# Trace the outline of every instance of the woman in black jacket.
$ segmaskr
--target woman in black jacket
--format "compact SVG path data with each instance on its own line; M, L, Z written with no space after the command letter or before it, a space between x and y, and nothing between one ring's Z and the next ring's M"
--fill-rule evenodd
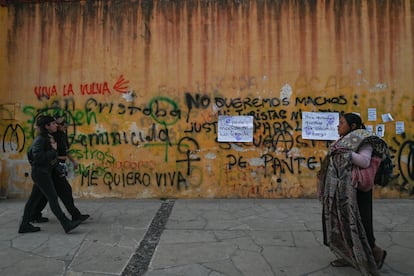
M64 117L55 117L58 126L57 131L52 134L57 144L57 150L59 166L52 173L52 179L54 183L54 186L58 196L69 213L72 217L72 220L79 220L84 221L89 218L89 214L82 214L79 209L75 206L72 192L72 188L66 177L66 159L69 159L72 163L75 169L77 168L78 164L69 153L69 144L67 134L67 124ZM42 211L46 206L48 202L46 196L41 196L36 204L36 208L32 211L31 222L38 223L48 222L48 218L42 216Z
M34 209L36 203L42 195L46 197L53 213L57 217L65 231L67 233L77 227L82 222L79 220L71 221L66 216L62 210L58 202L58 198L52 178L52 171L57 168L58 164L57 155L57 145L53 138L52 134L57 131L57 125L54 118L51 116L45 115L47 116L39 116L37 120L37 126L40 132L31 145L28 152L28 158L32 168L31 176L34 182L31 194L25 206L22 221L19 228L19 233L35 232L40 231L40 228L34 226L30 223L31 213Z

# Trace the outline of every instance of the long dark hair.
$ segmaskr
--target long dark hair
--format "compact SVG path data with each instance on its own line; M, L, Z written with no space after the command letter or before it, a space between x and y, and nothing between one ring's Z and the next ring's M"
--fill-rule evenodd
M45 126L50 124L52 122L56 120L51 116L49 115L41 115L37 118L36 122L36 126L38 131L38 134L43 135L47 135L48 133L48 131Z
M350 126L351 130L360 129L364 129L366 128L364 124L363 125L362 120L360 116L354 113L345 113L340 115L343 117L345 117L344 118L348 124ZM352 129L352 125L355 124L355 129Z

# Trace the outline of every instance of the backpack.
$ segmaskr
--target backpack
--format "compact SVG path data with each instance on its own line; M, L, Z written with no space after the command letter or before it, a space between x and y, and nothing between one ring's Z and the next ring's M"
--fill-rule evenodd
M388 186L389 183L392 177L393 171L393 166L391 158L391 157L388 153L384 155L386 157L382 160L376 173L374 182L375 184L383 187Z

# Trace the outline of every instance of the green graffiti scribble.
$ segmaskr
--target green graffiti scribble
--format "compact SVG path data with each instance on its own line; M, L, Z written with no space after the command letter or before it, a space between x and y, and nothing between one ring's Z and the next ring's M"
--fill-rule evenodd
M37 113L36 109L32 106L24 106L22 110L23 114L27 115L31 118L27 121L29 124L33 124L34 122L34 118L35 118Z
M154 97L149 103L149 107L151 111L151 116L155 121L161 125L166 129L168 125L173 125L177 122L180 117L179 115L179 111L177 103L171 99L167 97L164 97L160 96L158 97ZM177 112L178 116L176 116L174 120L169 123L168 124L165 120L161 120L157 115L153 108L152 107L154 103L155 105L156 103L157 107L159 102L165 102L173 107L173 112ZM167 141L164 143L158 143L148 144L144 145L144 147L165 146L165 153L164 158L165 162L168 162L168 151L170 143L171 142Z
M90 112L92 111L86 110L85 112L77 110L74 115L73 118L74 121L76 125L83 125L84 121L86 120L87 125L91 125L92 119L95 124L98 122L97 117L95 112Z
M106 173L109 168L110 167L105 166L101 166L94 163L92 163L87 165L81 164L78 165L78 169L74 170L75 174L81 175L84 176L88 176L91 171L95 171L97 176L102 176Z
M172 99L165 97L159 96L161 97L155 97L149 102L149 106L151 110L151 117L158 123L164 126L171 125L175 124L178 120L180 116L176 116L176 117L172 122L168 123L165 121L158 118L157 114L154 114L154 110L153 110L152 106L154 103L158 105L158 102L165 102L173 107L173 111L179 113L178 105Z

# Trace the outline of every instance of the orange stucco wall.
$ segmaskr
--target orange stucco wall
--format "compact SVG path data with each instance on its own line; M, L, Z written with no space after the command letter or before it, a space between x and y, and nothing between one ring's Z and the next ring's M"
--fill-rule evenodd
M201 198L240 197L275 198L316 196L316 175L321 159L327 152L327 142L302 139L302 111L359 112L367 125L385 124L385 139L392 148L395 178L388 188L375 188L376 197L411 197L414 191L413 157L414 153L414 77L414 15L411 1L132 1L75 1L63 3L11 4L0 8L0 109L1 158L0 169L1 196L24 197L30 193L32 183L26 152L33 139L33 121L41 113L63 114L68 118L72 154L81 165L70 178L76 197L97 197L148 198L154 197ZM249 143L217 143L217 120L222 115L254 115L254 141ZM368 121L368 108L376 108L377 119ZM382 123L381 114L391 113L395 121ZM396 122L404 122L404 134L396 134Z

